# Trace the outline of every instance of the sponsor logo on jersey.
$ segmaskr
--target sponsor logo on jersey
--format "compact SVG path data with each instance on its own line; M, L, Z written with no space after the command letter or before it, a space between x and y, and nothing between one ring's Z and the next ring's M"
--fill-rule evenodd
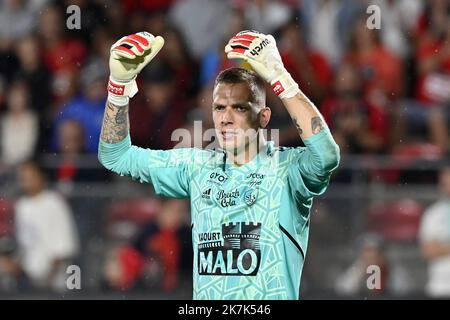
M214 183L220 185L221 185L227 181L228 179L229 178L224 175L216 172L214 172L210 174L208 182Z
M216 198L219 202L222 207L227 207L234 206L237 204L236 200L240 197L240 193L239 190L229 191L231 192L226 192L223 190L221 190L217 193Z
M259 179L261 180L265 178L265 175L257 172L256 173L252 173L248 174L246 178L249 179L249 178L252 179Z
M200 244L198 246L198 274L203 275L243 276L255 276L259 270L261 255L259 242L261 230L261 223L250 223L238 222L236 223L222 224L222 231L211 233L199 233Z
M205 199L210 199L211 197L211 188L209 188L205 190L202 193L202 198Z
M198 234L200 243L201 242L210 241L218 241L221 239L220 236L220 232L214 232L212 233L206 232L204 233L200 233Z
M251 173L246 176L246 179L251 179L251 181L249 183L250 186L257 186L261 185L262 181L265 177L265 175L264 174L256 173Z

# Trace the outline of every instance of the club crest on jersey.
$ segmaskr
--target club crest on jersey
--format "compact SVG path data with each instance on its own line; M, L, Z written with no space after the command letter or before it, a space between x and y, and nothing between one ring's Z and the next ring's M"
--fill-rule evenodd
M261 223L250 223L238 222L236 223L222 224L222 231L208 234L203 232L198 239L202 242L198 245L198 271L200 275L251 276L255 276L259 270L261 255L259 242L261 230Z
M245 203L249 206L253 205L256 201L256 196L253 191L254 190L248 189L250 190L246 190L243 194L243 199Z

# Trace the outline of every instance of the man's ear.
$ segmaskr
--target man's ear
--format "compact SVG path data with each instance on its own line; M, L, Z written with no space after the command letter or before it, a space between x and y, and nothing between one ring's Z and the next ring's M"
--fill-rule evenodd
M262 129L266 128L270 120L271 114L271 109L268 107L263 107L259 113L259 124Z

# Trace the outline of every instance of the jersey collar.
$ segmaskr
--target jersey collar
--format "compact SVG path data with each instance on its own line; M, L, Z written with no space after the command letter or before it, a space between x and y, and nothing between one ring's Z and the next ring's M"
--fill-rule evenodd
M267 159L272 156L275 148L274 145L274 141L265 141L262 148L261 149L257 155L250 161L243 166L251 166L253 165L258 166L262 163ZM230 169L233 168L237 168L228 159L226 151L222 148L219 148L216 150L223 154L222 155L222 161L223 171L225 172Z

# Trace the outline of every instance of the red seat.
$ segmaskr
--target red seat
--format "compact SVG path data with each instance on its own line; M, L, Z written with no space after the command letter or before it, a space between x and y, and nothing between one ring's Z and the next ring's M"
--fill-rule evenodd
M426 160L430 161L439 160L444 154L441 148L435 145L428 143L410 143L397 146L392 150L392 168L376 170L372 171L372 176L381 177L382 180L389 183L394 183L399 182L401 174L402 167L407 166L418 160Z
M160 201L156 199L152 198L143 198L139 199L133 199L115 203L111 205L108 211L109 219L112 222L118 221L125 220L132 222L138 225L142 225L149 221L153 219L156 214L160 211L161 207Z
M14 210L12 201L7 200L3 199L0 199L0 237L4 236L11 235L14 233Z
M402 200L375 205L370 208L368 214L368 230L371 232L375 232L381 234L387 241L414 241L416 240L422 214L424 210L424 206L415 200L409 199L402 199Z
M420 159L427 160L438 160L443 156L443 152L441 148L435 145L428 143L411 143L397 146L392 152L393 156L396 161L412 161Z

